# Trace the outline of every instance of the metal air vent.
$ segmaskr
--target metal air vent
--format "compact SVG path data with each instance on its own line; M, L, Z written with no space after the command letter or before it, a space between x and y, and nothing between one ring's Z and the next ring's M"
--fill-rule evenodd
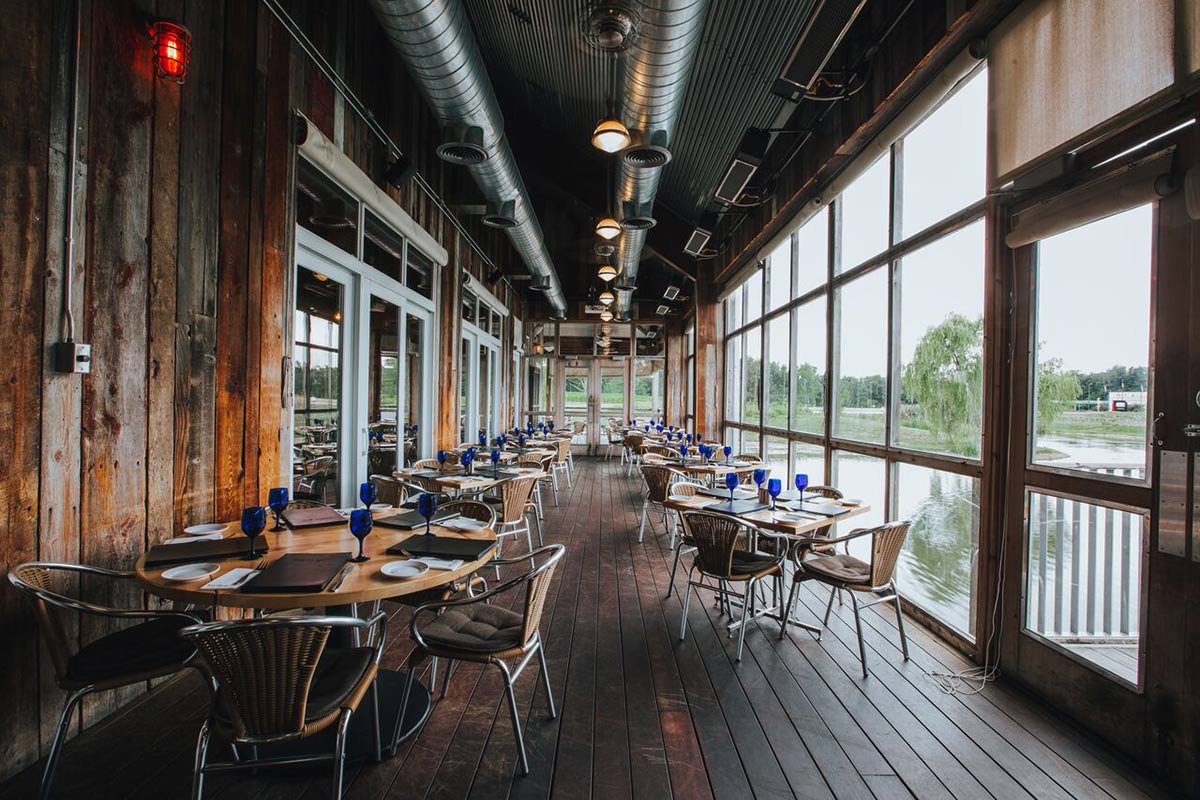
M644 136L640 131L635 131L633 144L622 152L621 157L624 163L634 168L645 169L657 168L664 166L670 161L672 156L667 147L667 137L665 131L658 130Z
M472 165L482 163L488 159L487 149L483 145L483 132L481 128L474 126L463 128L454 128L446 131L443 143L437 147L436 152L439 158L448 163L459 165Z
M585 36L588 42L599 49L612 52L624 50L631 43L638 21L637 16L630 10L612 3L602 2L591 10L585 24Z
M511 199L499 204L489 204L487 210L481 219L483 224L493 228L506 229L515 227L518 223L515 217L515 202Z

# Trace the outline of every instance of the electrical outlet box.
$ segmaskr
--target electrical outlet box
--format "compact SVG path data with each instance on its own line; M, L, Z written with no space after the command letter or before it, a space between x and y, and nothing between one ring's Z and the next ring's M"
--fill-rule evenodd
M53 345L53 362L55 371L65 373L90 373L92 348L91 344L86 344L75 342L58 342Z

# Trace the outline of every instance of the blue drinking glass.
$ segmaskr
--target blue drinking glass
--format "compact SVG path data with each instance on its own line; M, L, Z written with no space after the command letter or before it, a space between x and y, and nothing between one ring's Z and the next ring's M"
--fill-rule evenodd
M739 476L734 472L728 472L725 476L725 484L730 493L730 502L732 503L734 499L734 491L739 483Z
M685 443L679 446L680 455L686 458L688 453L688 447Z
M548 427L551 432L554 430L555 424L553 420L548 421Z
M644 430L648 433L650 429L650 427L649 425L645 425L644 428Z
M249 553L248 558L253 558L255 553L254 543L255 539L263 530L266 524L266 507L257 506L244 508L241 515L241 528L243 532L249 539Z
M519 451L523 453L525 448L526 442L526 437L523 433L518 436L518 447Z
M762 484L767 480L767 474L765 469L761 468L756 468L753 472L753 479L755 483L761 489Z
M354 509L350 515L349 525L351 533L359 542L359 554L351 560L357 563L369 560L364 551L364 540L371 531L373 526L372 512L368 509Z
M732 447L728 445L724 445L722 449L724 455L727 463L729 462L732 451Z
M497 477L498 464L501 457L501 452L499 448L493 448L490 452L490 458L493 468L493 477Z
M693 435L689 433L689 434L686 435L686 439L689 444L692 443L693 439Z
M436 512L437 508L437 495L432 493L423 493L418 496L417 509L418 513L426 520L426 535L431 535L431 531L430 526L432 518Z
M441 469L445 470L445 466L448 459L448 454L446 450L437 450L437 459L439 463Z
M368 481L360 484L359 498L369 510L373 503L375 503L378 497L378 488L374 482Z
M809 483L809 478L807 474L803 473L798 473L795 477L795 485L799 493L799 498L802 503L804 492Z
M487 443L487 434L481 433L478 438L478 442L480 447L484 447Z
M775 509L777 495L781 494L782 486L781 480L777 478L771 478L767 484L767 491L771 498L771 510Z
M662 425L660 424L656 426L656 431L660 434L662 434L664 429Z
M410 429L411 433L416 434L418 431L418 425L414 423L415 424L412 424Z
M467 475L473 474L474 463L477 452L476 447L468 447L464 452L462 458L462 462Z
M285 487L270 488L268 499L268 503L275 519L275 525L271 530L274 532L284 531L281 515L286 509L289 501L289 489Z

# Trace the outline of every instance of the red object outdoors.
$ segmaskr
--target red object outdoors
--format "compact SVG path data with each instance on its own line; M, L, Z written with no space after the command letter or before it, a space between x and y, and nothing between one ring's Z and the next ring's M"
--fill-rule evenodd
M190 58L191 34L185 26L169 20L155 20L150 26L153 48L153 56L156 73L160 76L173 80L180 84L184 83L189 68Z

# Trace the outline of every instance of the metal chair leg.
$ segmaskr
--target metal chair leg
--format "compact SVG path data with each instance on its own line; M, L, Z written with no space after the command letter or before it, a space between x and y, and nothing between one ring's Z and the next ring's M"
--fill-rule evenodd
M346 741L347 734L352 713L348 708L342 712L337 731L334 759L334 771L331 796L334 800L339 800L342 796Z
M443 699L446 697L448 690L448 686L454 667L454 662L448 659L446 665L445 673L443 678L441 691L438 699ZM436 688L436 684L431 683L431 689Z
M897 617L897 625L902 647L903 659L908 662L909 658L907 640L904 625L900 597L893 580L891 583L891 588L893 595L893 601Z
M643 502L641 518L638 534L638 543L642 543L643 539L644 531L647 519L648 507L649 501L647 500Z
M666 598L671 596L673 589L674 581L676 577L678 567L681 557L682 545L674 550L675 551Z
M374 744L375 748L375 755L374 760L377 763L382 761L382 749L380 719L380 713L378 695L378 678L372 682L371 691L372 715Z
M740 662L742 657L745 633L746 633L748 613L750 611L755 590L758 581L752 578L747 585L745 594L748 596L743 603L742 610L741 621L738 632L738 641L735 661Z
M791 619L797 594L799 582L793 575L793 582L790 590L787 596L786 604L783 610L779 639L781 640L785 637L787 628L787 622Z
M39 795L40 800L49 800L58 759L64 746L66 735L70 725L71 717L75 707L85 695L93 691L91 686L77 690L69 695L62 710L52 745L48 755L47 762L42 778Z
M520 775L527 775L529 771L528 762L524 744L515 694L511 674L508 668L502 661L495 662L503 674L505 682L505 689L509 707L511 720L517 745L520 762Z
M541 641L539 635L538 652L540 666L547 695L547 701L550 713L550 718L553 719L557 717L557 713L555 705L549 676L545 656L544 645Z
M831 613L833 601L836 596L841 596L837 587L833 587L830 592L830 596L823 619L823 624L827 626L829 617Z
M194 769L192 785L192 800L200 800L203 791L204 769L206 764L207 754L210 738L209 724L206 719L199 732L194 761Z
M868 677L868 672L865 647L862 631L860 611L856 593L852 591L850 593L854 613L863 677L864 679Z
M691 591L691 578L694 566L687 571L685 587L682 591L684 599L683 604L679 640L684 642L687 626L687 618L690 601Z

